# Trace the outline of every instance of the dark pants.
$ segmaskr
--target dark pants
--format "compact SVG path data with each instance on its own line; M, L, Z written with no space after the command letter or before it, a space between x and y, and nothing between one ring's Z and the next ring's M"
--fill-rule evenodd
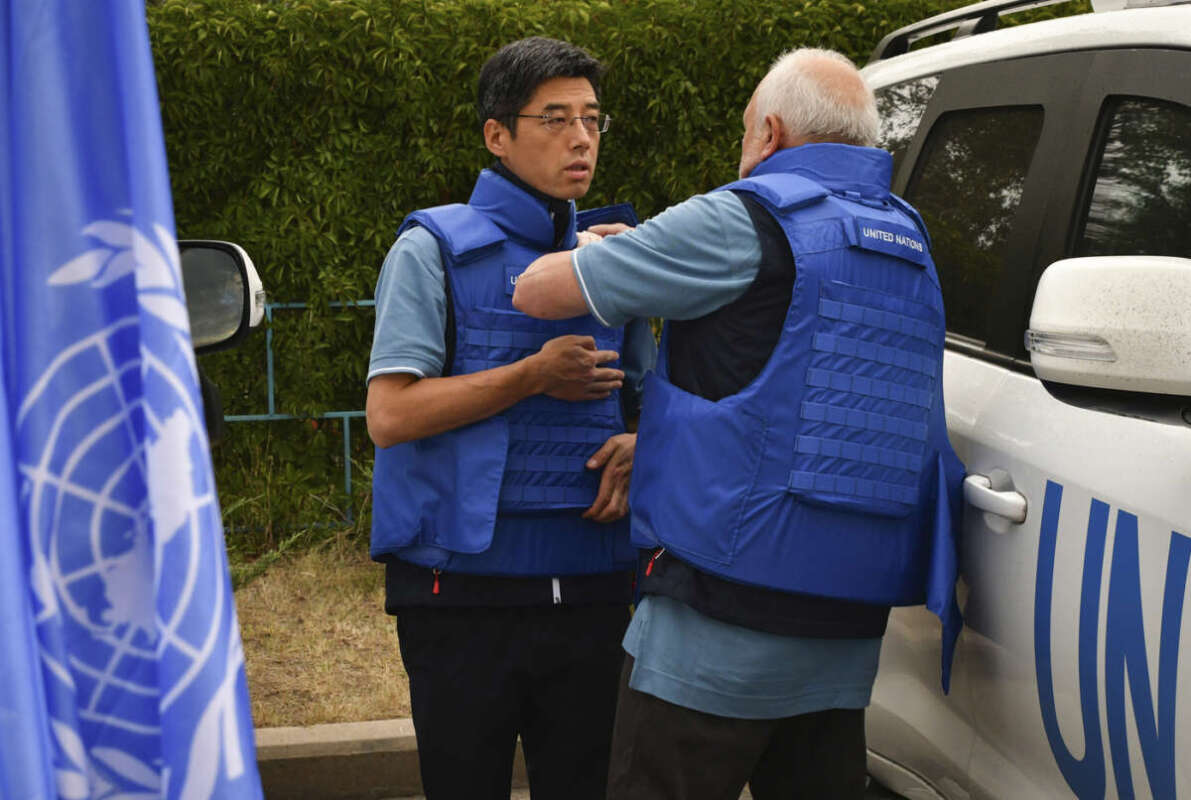
M604 796L619 673L623 658L621 642L629 617L626 606L559 606L503 608L416 608L400 610L397 624L401 653L410 681L411 702L424 790L428 800L509 800L513 759L517 737L521 737L533 800L595 800Z
M863 709L836 709L771 720L734 719L690 710L628 687L633 658L627 656L620 683L607 800L737 800L747 782L755 800L862 800L865 791L866 765Z

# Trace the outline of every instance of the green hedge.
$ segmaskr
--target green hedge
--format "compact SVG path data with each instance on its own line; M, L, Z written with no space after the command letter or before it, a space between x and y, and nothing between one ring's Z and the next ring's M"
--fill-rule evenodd
M330 309L329 301L371 298L379 265L403 216L419 207L466 199L477 171L491 160L481 141L473 104L476 76L483 61L503 43L528 35L548 35L581 44L609 66L603 100L615 123L602 142L598 174L585 206L627 200L644 216L735 177L742 109L771 60L793 46L833 47L863 63L881 35L958 3L943 0L823 1L621 0L577 3L512 0L295 0L286 3L233 0L167 0L148 9L180 237L233 239L251 252L273 301L312 303L310 312L280 311L274 328L278 411L300 416L361 407L373 315L367 311ZM229 525L258 530L245 540L248 551L274 545L274 529L345 513L338 422L233 425L216 452L218 479ZM227 414L262 413L266 407L264 334L258 334L240 349L203 358L202 366L221 387ZM371 450L359 422L351 438L358 490L349 505L366 524Z

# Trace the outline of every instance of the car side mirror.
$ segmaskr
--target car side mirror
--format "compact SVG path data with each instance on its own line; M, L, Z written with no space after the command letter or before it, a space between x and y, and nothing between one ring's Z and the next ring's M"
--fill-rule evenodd
M228 242L208 240L183 240L178 242L181 255L182 274L190 323L192 341L197 355L233 347L254 327L259 324L263 316L265 299L262 283L248 254L238 245Z
M1046 268L1037 286L1026 343L1035 373L1044 381L1076 386L1167 395L1191 396L1191 259L1155 256L1111 256L1065 259Z

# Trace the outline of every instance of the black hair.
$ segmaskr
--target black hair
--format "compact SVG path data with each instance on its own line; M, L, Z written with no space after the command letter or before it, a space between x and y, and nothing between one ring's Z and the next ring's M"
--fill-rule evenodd
M547 80L559 77L586 78L591 84L598 102L600 95L600 79L604 70L599 61L577 46L555 39L535 36L519 40L506 45L487 60L480 72L477 96L477 110L481 127L489 118L504 123L515 136L516 130L517 114L529 101L538 87Z

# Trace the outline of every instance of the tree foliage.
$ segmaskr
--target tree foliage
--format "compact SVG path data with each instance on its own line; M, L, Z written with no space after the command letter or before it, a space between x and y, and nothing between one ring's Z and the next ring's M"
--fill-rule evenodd
M734 177L743 107L773 58L795 46L820 46L840 50L861 64L884 33L960 3L943 0L887 0L867 3L838 0L755 0L746 4L709 0L607 0L541 3L536 0L166 0L147 9L156 64L179 236L237 241L252 255L273 301L311 303L309 311L278 311L274 332L278 412L307 417L327 410L361 409L373 318L366 310L331 308L330 302L371 298L381 261L403 216L417 208L466 199L477 171L489 162L474 111L475 80L482 62L504 43L529 35L547 35L580 44L608 66L602 102L615 121L602 143L598 175L585 205L631 200L643 217ZM342 453L328 440L326 422L315 425L236 424L216 455L219 484L232 521L265 526L329 516L324 505L342 483ZM236 350L206 357L202 366L222 389L227 414L266 411L264 336ZM357 422L351 450L366 477L372 454Z

